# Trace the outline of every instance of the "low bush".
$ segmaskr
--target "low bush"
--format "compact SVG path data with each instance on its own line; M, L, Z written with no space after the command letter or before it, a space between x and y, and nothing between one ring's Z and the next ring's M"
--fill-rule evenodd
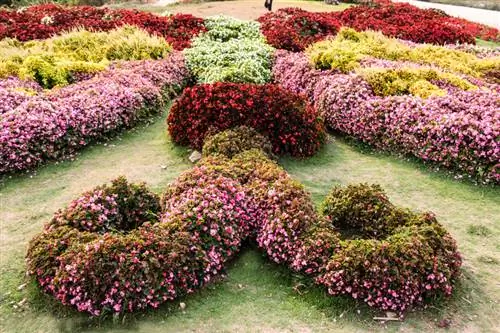
M408 155L450 170L460 177L467 176L474 177L483 182L500 182L500 173L497 166L499 158L499 143L495 140L500 134L498 130L499 126L497 88L495 84L488 84L476 79L472 81L482 89L466 91L439 82L431 81L434 85L447 92L446 96L436 96L423 100L409 95L399 96L377 96L374 92L372 86L358 74L352 73L346 75L333 71L319 71L311 68L309 61L304 55L281 51L276 54L275 66L273 70L275 81L293 92L306 94L315 105L320 115L324 117L326 125L331 129L356 138L375 147L400 155ZM410 93L418 94L415 90ZM417 85L416 89L422 88Z
M403 95L410 95L426 98L433 96L445 96L447 91L430 82L439 82L444 85L447 84L453 87L463 90L474 90L478 89L475 85L455 75L448 73L444 73L438 70L432 69L426 69L395 68L385 69L370 68L357 71L359 75L365 79L370 85L374 93L380 96Z
M315 111L301 95L294 94L279 86L270 84L262 85L225 83L198 85L184 90L183 94L175 102L171 109L167 120L169 132L174 142L200 150L206 137L211 132L216 132L243 125L251 127L269 138L273 146L273 152L278 155L289 154L293 156L311 156L319 149L324 139L324 131L322 122L318 117Z
M191 38L204 31L203 19L184 14L178 14L165 17L157 16L151 13L135 10L114 10L103 7L98 8L86 6L65 7L52 4L43 4L22 9L12 10L0 9L0 39L7 38L13 38L23 41L38 39L45 39L64 32L80 27L94 31L108 31L124 25L133 25L150 33L162 37L177 50L181 50L190 45Z
M325 39L329 36L334 36L340 29L340 22L327 13L313 13L297 8L280 9L275 12L265 14L257 19L261 24L261 30L269 44L278 49L284 49L297 52L301 51L314 42Z
M95 73L104 70L110 61L117 60L128 60L161 59L167 56L172 49L163 39L150 35L144 31L132 26L126 26L107 32L92 32L84 30L77 30L43 41L33 41L25 43L20 43L14 40L8 40L0 41L0 77L17 76L23 79L35 80L45 88L64 85L76 81L79 75Z
M0 173L12 172L29 169L51 160L59 160L72 157L80 149L92 142L109 138L125 128L129 128L163 110L165 103L178 93L187 82L189 75L184 65L184 58L178 54L172 54L168 59L157 61L143 61L118 64L90 79L54 91L29 94L0 86L0 96L6 96L5 104L14 106L9 110L4 111L0 120Z
M333 225L342 228L353 228L359 231L358 239L341 241L338 248L330 259L324 271L316 277L316 282L325 286L331 295L347 294L364 301L369 305L381 309L403 313L412 306L439 295L450 295L454 284L460 273L461 259L454 240L436 220L431 213L420 215L399 209L391 205L381 187L362 184L345 188L334 188L323 204L323 213L328 215L332 220Z
M259 31L259 26L257 22L247 22L227 17L220 17L206 18L207 32L193 39L191 48L184 50L188 67L200 83L226 82L245 83L257 83L261 84L271 81L271 62L273 49L265 43L263 37Z
M500 58L496 57L480 58L470 53L445 47L430 45L409 45L399 40L384 36L380 33L368 31L364 32L358 32L344 27L335 38L312 45L306 52L317 69L334 69L347 73L360 67L363 60L374 58L401 62L406 61L423 65L437 66L445 70L479 77L487 71L497 68L500 64Z
M284 264L315 279L316 283L325 286L332 295L347 294L363 300L371 306L401 313L435 295L449 295L458 276L461 260L453 240L431 214L416 214L393 206L379 186L358 185L333 189L322 206L323 216L318 216L309 194L261 150L249 146L247 151L242 146L238 155L231 150L204 157L194 168L182 174L164 192L159 213L157 196L149 192L143 185L128 184L123 178L84 194L65 210L59 212L30 243L27 256L28 272L35 277L43 289L63 303L96 316L101 314L130 312L149 307L157 307L164 302L192 292L208 283L224 270L227 261L237 253L244 239L253 238L272 261ZM336 229L357 229L360 239L343 239ZM234 131L219 134L223 137L234 135Z
M391 3L378 6L359 6L351 7L341 12L331 14L345 26L352 27L358 31L373 30L380 31L385 35L412 41L417 43L450 44L462 43L475 44L476 37L488 40L498 40L499 34L497 29L489 27L462 19L443 15L443 14L431 9L422 9L406 3Z
M211 136L207 136L202 149L204 155L222 155L230 158L245 151L253 149L262 149L269 157L273 156L271 143L268 138L262 135L252 128L244 126L232 128Z
M69 226L80 231L84 231L102 233L113 231L129 231L137 228L145 222L158 220L158 216L160 211L160 204L159 197L147 189L144 184L129 184L123 176L111 181L111 185L107 185L99 186L71 202L67 208L56 213L50 225L56 227L65 226Z

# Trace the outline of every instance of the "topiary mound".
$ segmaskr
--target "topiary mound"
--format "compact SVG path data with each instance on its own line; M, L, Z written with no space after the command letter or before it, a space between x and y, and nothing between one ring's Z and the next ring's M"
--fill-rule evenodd
M191 47L184 50L187 66L199 83L227 82L244 83L254 83L261 84L271 81L271 73L273 48L266 44L263 36L259 30L259 23L255 22L243 21L229 17L221 16L216 16L205 19L206 32L194 38Z
M308 12L299 8L284 8L276 11L268 13L258 18L258 22L260 22L262 34L264 34L268 43L274 47L280 49L284 49L295 52L302 51L311 44L324 39L330 36L335 36L339 30L341 25L339 21L334 16L329 13L314 13Z
M243 125L251 127L269 138L273 147L273 153L278 155L289 154L293 156L311 156L319 149L325 138L323 123L312 106L306 100L303 96L288 91L277 85L269 84L264 85L225 83L216 83L198 85L184 90L183 94L178 98L170 110L167 122L169 132L174 142L184 145L188 145L195 149L201 149L206 136L210 133L222 131L233 127Z
M322 213L329 218L334 226L350 233L349 238L340 241L339 245L320 274L315 277L316 282L325 286L331 295L347 294L364 301L369 305L384 310L390 310L402 313L412 306L436 295L450 295L454 281L458 278L461 260L454 240L437 221L432 213L418 214L393 206L379 185L358 184L345 187L335 187L322 205Z
M431 214L416 214L393 206L378 186L359 185L333 189L322 206L322 215L317 214L309 194L279 166L252 144L249 150L215 149L213 155L208 154L192 169L182 174L163 194L161 202L142 185L133 185L120 178L108 186L99 187L76 200L65 210L58 212L42 233L31 241L27 257L29 272L36 277L42 288L62 302L95 315L110 312L129 312L148 307L155 307L164 302L192 292L210 281L224 270L226 262L238 252L243 240L250 238L274 261L310 276L316 283L326 286L330 295L345 294L362 299L371 306L400 313L436 294L450 294L461 263L454 241ZM242 142L251 129L240 129L219 135L221 141L239 131L243 133ZM356 231L353 237L347 239L336 231L336 227Z
M272 146L268 138L262 135L252 128L244 126L241 126L229 129L211 136L207 136L202 150L205 155L221 155L230 158L242 152L253 149L262 149L266 155L270 157L273 155L272 150Z

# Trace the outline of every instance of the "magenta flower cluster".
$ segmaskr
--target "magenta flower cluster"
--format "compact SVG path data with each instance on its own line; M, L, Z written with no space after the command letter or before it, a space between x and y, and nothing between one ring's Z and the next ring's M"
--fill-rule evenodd
M274 75L276 81L294 92L306 94L314 103L330 129L349 135L380 149L408 156L413 156L427 162L452 170L460 176L466 175L478 178L485 182L500 183L500 89L498 85L484 83L477 80L472 82L483 86L482 90L464 91L450 87L439 82L435 83L448 90L448 95L432 97L425 100L408 95L402 96L378 96L374 94L369 84L358 74L342 74L331 71L321 71L313 69L303 54L277 51L275 58ZM385 62L385 66L389 66L391 62Z
M27 82L12 78L0 80L0 98L2 102L0 109L0 173L14 172L33 168L49 160L58 160L72 156L79 150L90 143L108 138L125 128L129 128L152 115L162 112L166 102L184 87L188 79L188 75L182 55L174 52L169 58L159 61L141 61L118 63L108 70L93 77L62 88L44 92L33 82Z

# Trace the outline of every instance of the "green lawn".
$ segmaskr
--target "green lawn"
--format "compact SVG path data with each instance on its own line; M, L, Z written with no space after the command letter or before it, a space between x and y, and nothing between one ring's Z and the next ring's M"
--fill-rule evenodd
M163 116L150 125L141 127L107 143L87 148L76 160L42 167L35 173L3 178L0 189L0 332L291 332L354 332L391 331L413 332L437 330L437 321L450 318L452 331L488 332L497 330L500 293L498 278L500 251L500 189L459 182L414 163L389 156L359 149L340 138L333 138L317 156L306 160L282 159L281 164L306 186L317 204L333 185L360 182L381 183L395 203L421 210L432 210L455 237L465 257L463 280L451 302L434 304L427 309L409 314L403 323L379 323L372 320L373 312L365 306L350 299L326 297L320 288L309 285L308 281L290 274L287 269L269 263L252 244L248 244L229 267L227 278L189 297L166 305L158 310L112 319L90 320L84 315L63 307L37 291L32 282L18 291L19 286L26 283L24 259L27 244L54 212L80 193L119 175L125 175L132 181L144 180L158 193L182 171L192 167L187 159L189 150L173 146L167 135ZM179 310L179 301L187 304L185 311Z

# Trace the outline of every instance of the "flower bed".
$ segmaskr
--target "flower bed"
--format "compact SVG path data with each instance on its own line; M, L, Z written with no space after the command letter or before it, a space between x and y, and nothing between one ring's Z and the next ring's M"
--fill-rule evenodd
M392 3L388 1L378 1L376 5L364 5L351 7L343 11L324 13L312 13L296 8L287 8L263 15L258 20L261 24L261 30L270 44L276 48L284 49L297 52L303 50L312 43L325 39L336 34L341 26L351 27L359 31L371 30L380 31L385 35L419 43L446 44L466 43L475 45L475 38L496 41L500 40L500 34L498 29L461 19L444 15L436 10L419 8L405 3Z
M458 277L460 271L461 259L454 240L430 213L418 214L393 206L379 186L360 184L344 188L336 187L329 194L322 206L322 213L332 220L332 224L342 230L355 231L355 238L341 241L338 248L331 257L324 270L316 278L316 282L327 287L329 294L333 295L346 294L366 302L369 306L401 313L413 306L437 295L451 295L453 283Z
M85 6L64 7L52 4L33 6L15 11L11 10L0 9L0 39L7 38L15 38L21 41L26 41L36 39L45 39L61 33L80 27L97 31L108 31L123 25L134 25L150 33L161 36L177 50L181 50L190 45L191 38L204 30L203 19L184 14L178 14L167 17L163 17L136 10L114 10L107 8L100 8Z
M374 30L381 31L385 35L420 43L447 44L464 43L475 44L475 37L481 38L487 40L499 40L500 37L498 29L489 27L463 19L447 16L435 10L429 9L421 9L415 6L405 3L390 3L390 4L372 7L366 6L357 6L349 8L341 12L332 14L340 21L342 25L354 28L359 31L370 30Z
M292 91L305 94L313 101L329 128L357 138L380 149L400 154L412 156L452 170L460 176L472 176L485 182L500 182L500 172L498 168L500 158L500 147L497 139L500 135L500 118L498 114L499 89L497 84L464 75L463 72L486 76L491 64L498 63L498 59L478 59L474 55L451 51L443 48L442 52L432 51L442 56L425 65L365 58L354 43L346 52L347 57L332 50L324 52L313 46L310 54L314 62L336 70L331 71L321 71L311 68L309 59L303 55L281 51L276 54L274 73L276 81ZM454 84L431 76L425 80L413 81L414 87L410 84L413 79L408 73L424 73L430 68L437 69L450 78L450 70L455 70ZM380 43L375 56L384 57L385 49ZM367 71L362 66L380 68L381 64L389 69ZM422 100L407 93L429 98ZM393 54L400 54L397 48L392 48ZM396 77L392 74L399 72L405 75ZM433 50L424 46L422 50ZM454 62L458 58L466 61ZM359 68L352 73L351 68ZM390 94L403 94L396 97ZM414 68L408 72L409 65Z
M261 84L271 81L271 63L273 48L266 44L263 37L259 31L259 24L255 22L248 22L222 16L208 18L204 21L208 31L193 39L191 48L184 50L187 66L200 83L226 82L245 83L257 83Z
M329 36L335 36L340 28L340 22L336 19L327 13L313 13L297 8L285 8L277 11L265 14L257 19L261 24L261 32L265 35L267 42L276 48L294 51L301 51L311 44L324 39Z
M205 156L197 166L181 175L163 194L160 210L158 198L142 185L129 184L121 178L84 194L58 213L30 243L27 257L28 269L43 289L63 303L95 316L110 312L115 313L131 312L148 307L156 308L162 303L192 292L206 284L223 271L227 260L235 255L246 238L253 238L272 260L309 275L319 284L325 286L332 295L347 294L364 300L368 305L402 314L411 307L438 295L449 295L458 276L461 260L454 241L431 214L416 214L393 206L379 187L360 185L333 189L322 206L323 217L317 214L309 194L260 149L245 150L243 144L239 153L230 158L221 154L227 133L220 133L209 139L217 156ZM357 230L363 239L343 239L334 228ZM398 271L404 279L397 278Z
M142 61L117 64L112 68L90 79L54 91L33 93L22 89L6 88L0 83L0 94L12 108L4 110L0 119L0 172L5 173L33 168L49 160L58 160L69 157L91 142L108 138L125 128L129 128L152 115L162 112L165 103L185 85L189 77L182 55L175 53L168 58L160 61ZM22 82L14 79L7 79L11 82Z
M279 86L271 84L263 85L224 83L198 85L184 90L183 94L176 101L169 112L168 121L168 130L174 142L200 150L207 134L222 131L229 128L242 125L251 127L264 135L268 136L273 146L273 152L278 155L287 154L294 156L312 156L320 147L324 138L323 123L318 117L314 108L301 96L287 91Z
M51 88L55 86L61 86L78 80L79 77L87 75L91 76L107 68L109 61L123 60L123 61L165 58L172 49L162 38L150 35L146 32L133 26L125 26L106 32L92 32L84 30L77 30L42 41L33 41L22 43L12 40L0 41L0 77L18 76L24 79L35 80L45 88Z

